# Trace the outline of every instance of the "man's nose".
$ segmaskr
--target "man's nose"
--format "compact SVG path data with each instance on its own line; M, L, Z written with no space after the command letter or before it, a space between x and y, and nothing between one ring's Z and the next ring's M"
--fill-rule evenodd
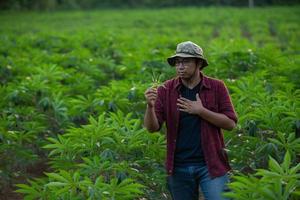
M184 67L184 66L183 62L179 62L178 67L179 68L183 69Z

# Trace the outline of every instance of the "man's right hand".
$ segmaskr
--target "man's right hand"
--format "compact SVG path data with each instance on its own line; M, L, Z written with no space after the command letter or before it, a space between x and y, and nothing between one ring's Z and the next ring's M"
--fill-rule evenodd
M149 88L144 92L146 93L144 93L148 107L154 108L152 107L154 107L157 96L157 88L153 87Z

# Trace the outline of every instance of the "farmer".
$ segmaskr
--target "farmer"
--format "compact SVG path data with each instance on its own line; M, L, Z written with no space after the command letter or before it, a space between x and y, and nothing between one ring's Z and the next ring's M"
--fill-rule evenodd
M208 66L207 59L204 57L202 49L196 44L187 40L177 45L176 54L167 59L169 65L174 66L177 73L177 77L167 81L161 86L157 88L150 88L145 91L145 96L147 104L144 120L144 126L151 132L155 132L160 130L164 122L166 122L167 134L167 149L166 168L168 176L167 179L167 184L173 200L198 200L199 196L199 188L206 200L220 200L225 199L221 194L227 188L226 184L229 180L227 172L231 169L228 160L226 152L224 149L224 141L221 129L232 130L236 125L237 121L237 117L227 89L223 81L205 76L202 71L204 67Z

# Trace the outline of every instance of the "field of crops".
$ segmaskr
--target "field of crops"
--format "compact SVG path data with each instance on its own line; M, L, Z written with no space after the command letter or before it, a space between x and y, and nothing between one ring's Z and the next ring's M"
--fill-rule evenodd
M240 200L299 199L300 193L300 112L300 7L281 7L248 9L244 8L210 8L184 8L153 10L113 10L60 12L46 13L30 12L24 13L2 12L0 18L0 199L44 199L83 200L88 199L127 200L138 199L165 200L170 198L166 189L164 165L165 151L165 141L164 132L152 134L148 133L142 126L145 107L144 90L154 84L159 84L175 75L175 70L167 65L166 58L175 52L177 43L190 40L202 46L210 65L203 70L206 75L224 80L230 92L234 105L239 117L239 123L233 131L225 131L224 135L231 164L233 168L228 196ZM15 189L19 194L12 194Z

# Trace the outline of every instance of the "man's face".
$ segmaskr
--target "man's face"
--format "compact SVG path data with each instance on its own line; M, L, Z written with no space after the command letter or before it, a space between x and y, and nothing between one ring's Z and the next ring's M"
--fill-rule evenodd
M184 58L178 57L175 59L175 63L176 71L178 76L184 79L190 79L191 77L195 75L195 74L199 69L199 67L197 65L197 60L194 58Z

